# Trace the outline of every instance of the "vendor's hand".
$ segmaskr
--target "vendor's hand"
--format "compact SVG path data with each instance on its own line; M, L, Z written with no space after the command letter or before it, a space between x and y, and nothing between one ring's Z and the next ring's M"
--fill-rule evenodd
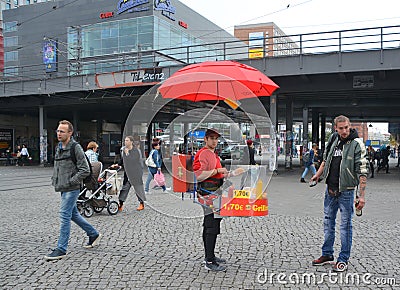
M355 200L355 204L358 200L358 203L356 207L357 210L361 210L365 205L365 198L362 196L359 197Z
M233 176L237 176L243 174L245 171L246 173L246 170L240 167L236 169L232 171L231 171L230 175Z
M117 164L113 164L109 167L113 169L120 167L119 166L118 164Z
M223 167L222 168L218 168L217 171L219 174L223 174L224 177L227 177L229 173L227 169Z

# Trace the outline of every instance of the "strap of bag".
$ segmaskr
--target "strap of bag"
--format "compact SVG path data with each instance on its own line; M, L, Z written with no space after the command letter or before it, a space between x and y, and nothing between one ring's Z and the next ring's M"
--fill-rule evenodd
M326 148L326 153L328 154L331 148L331 147L336 139L338 138L338 134L336 131L333 135L332 140L331 138L331 142L329 142Z

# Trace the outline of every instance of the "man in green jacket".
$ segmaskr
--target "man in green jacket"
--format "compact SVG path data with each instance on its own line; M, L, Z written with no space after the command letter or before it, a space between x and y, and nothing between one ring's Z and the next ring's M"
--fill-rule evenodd
M71 220L84 230L90 239L84 247L91 248L99 242L101 236L96 229L83 218L78 211L77 206L77 200L80 193L80 187L82 180L90 174L90 169L82 148L78 143L74 148L76 159L76 163L72 160L71 155L72 144L76 142L72 139L73 127L69 121L64 120L59 122L58 128L56 131L59 143L55 155L54 170L52 178L52 183L56 192L61 192L60 219L60 233L57 246L51 253L45 256L45 260L57 260L66 256L71 225Z
M336 133L331 136L328 142L320 168L310 180L317 182L322 174L326 179L327 188L326 189L324 203L324 243L322 247L322 256L311 263L316 266L323 265L334 261L333 248L335 237L335 226L338 209L341 211L341 222L340 227L341 249L337 261L333 266L333 271L340 272L347 270L352 244L352 218L354 211L354 203L357 210L362 210L365 204L365 193L368 170L368 162L366 158L366 149L363 143L362 139L358 138L356 130L350 128L350 120L345 116L342 115L335 118L334 122ZM355 201L354 190L359 184L359 195Z

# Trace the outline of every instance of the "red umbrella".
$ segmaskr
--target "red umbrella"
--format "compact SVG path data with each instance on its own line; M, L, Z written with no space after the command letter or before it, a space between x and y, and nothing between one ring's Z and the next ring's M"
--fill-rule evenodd
M193 64L180 69L160 85L158 89L163 98L168 98L193 101L195 102L209 100L222 100L227 99L236 102L242 99L263 96L270 96L279 86L258 70L250 66L233 61L210 61L197 64Z

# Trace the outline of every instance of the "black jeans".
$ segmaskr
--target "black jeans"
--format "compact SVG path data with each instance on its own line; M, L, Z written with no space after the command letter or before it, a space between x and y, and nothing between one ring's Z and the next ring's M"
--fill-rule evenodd
M213 262L215 259L215 252L214 254L217 237L217 236L220 232L220 223L222 219L220 218L215 218L214 215L211 210L207 208L203 208L204 210L203 233L203 240L205 253L205 257L207 262Z
M371 162L369 162L370 167L371 177L372 179L374 176L374 162L369 161Z

